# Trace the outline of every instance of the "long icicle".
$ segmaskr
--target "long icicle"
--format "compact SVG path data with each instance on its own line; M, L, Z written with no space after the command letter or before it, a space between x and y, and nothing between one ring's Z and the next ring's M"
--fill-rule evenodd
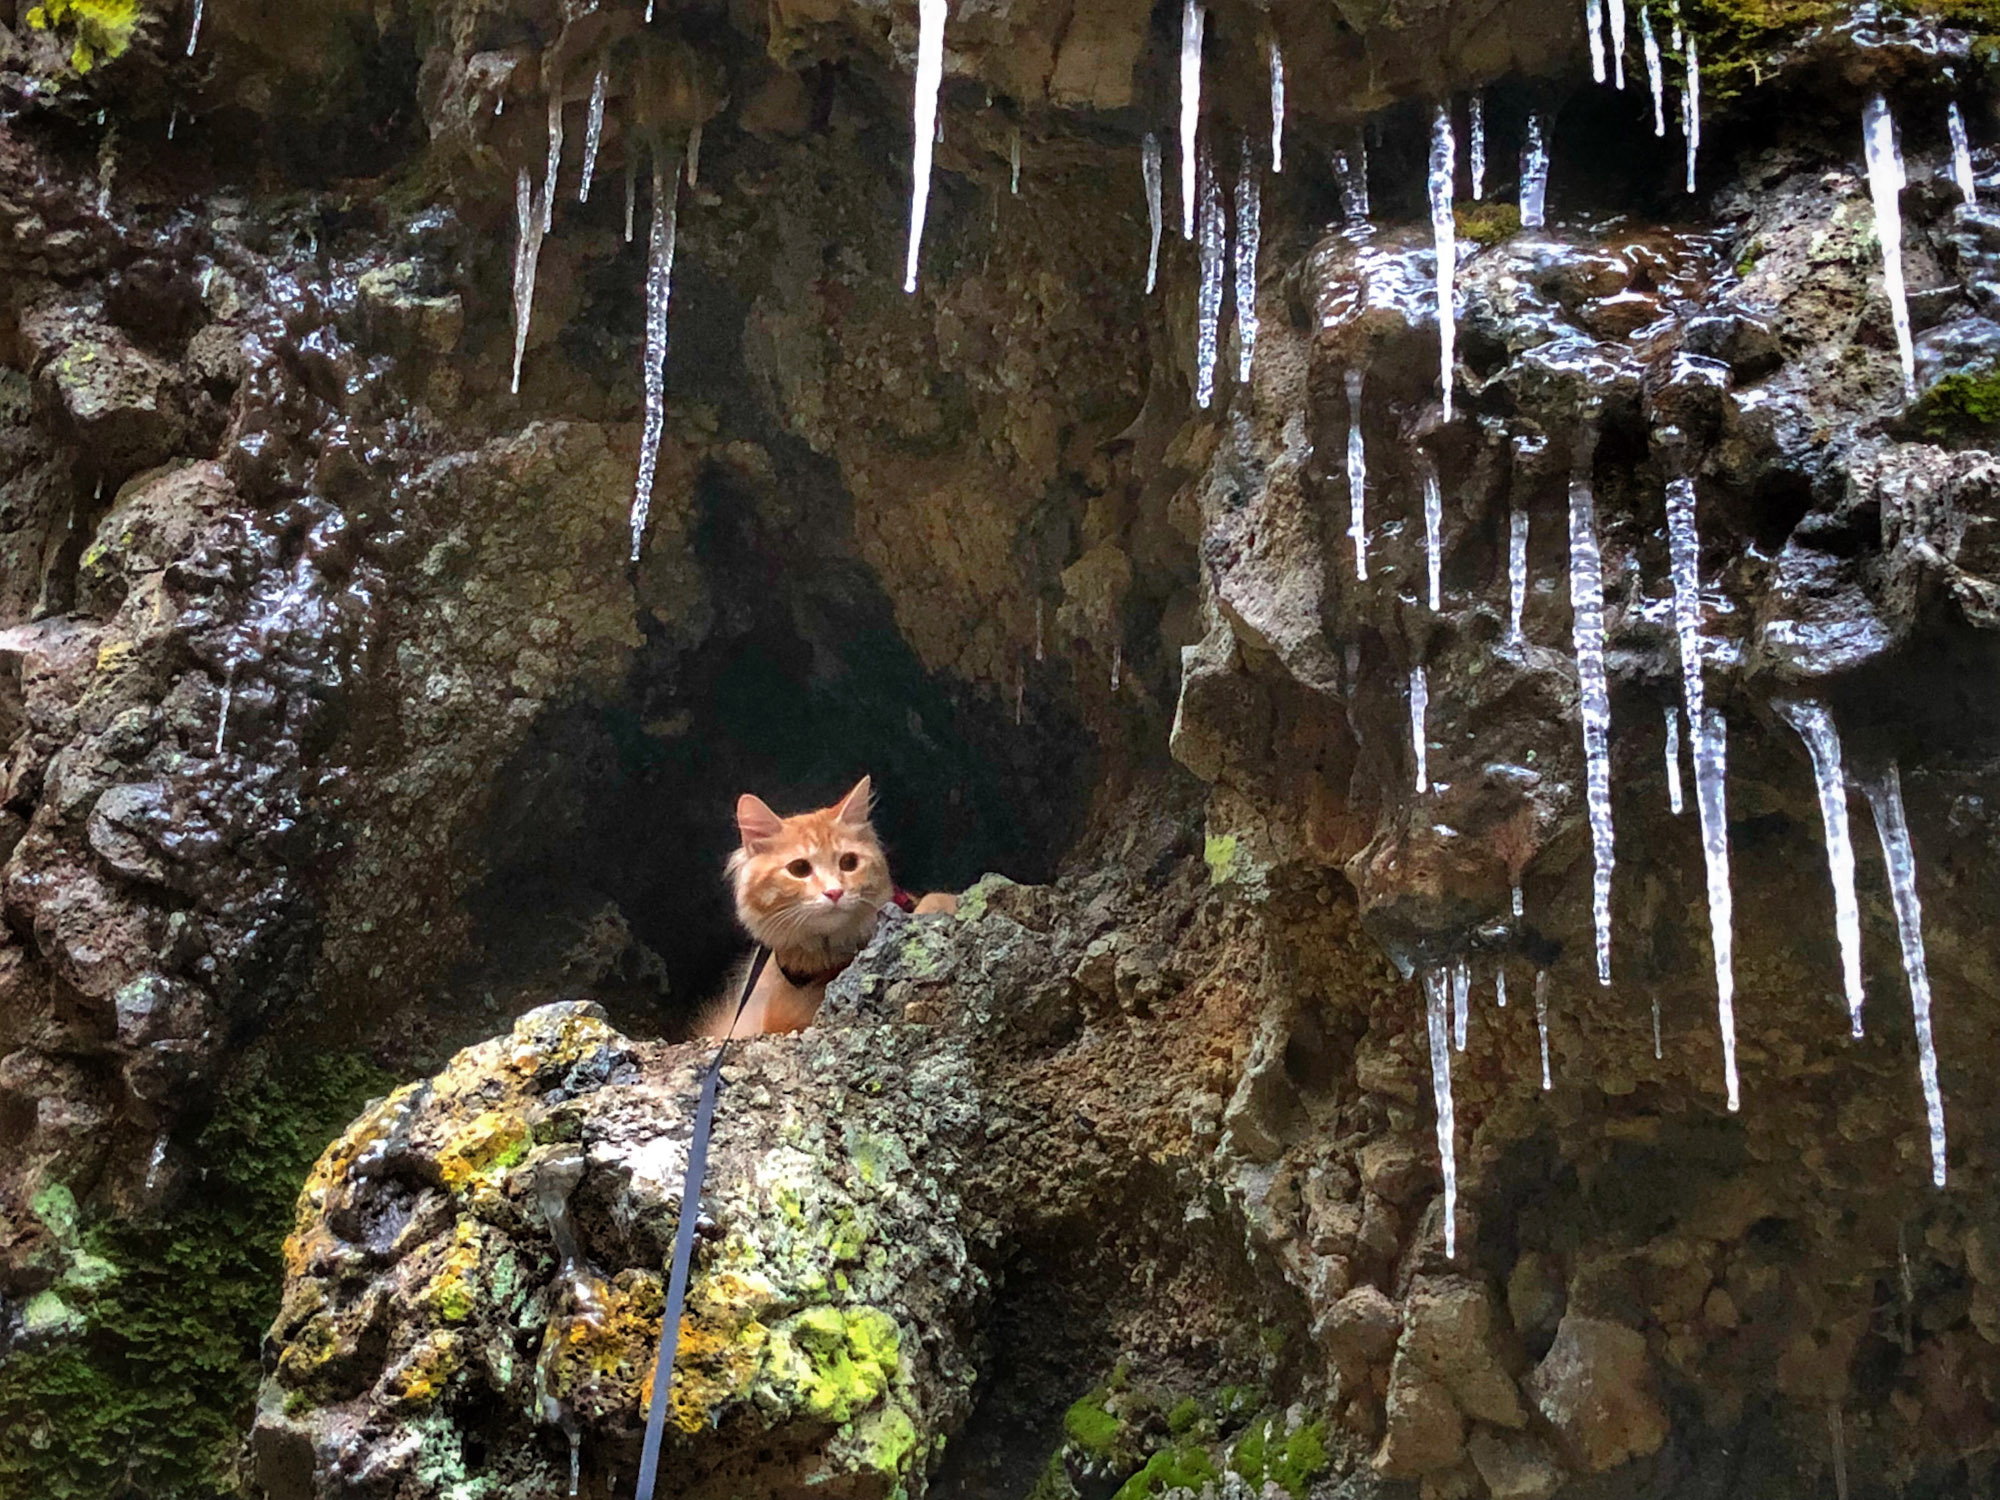
M1270 71L1272 171L1276 174L1283 174L1283 140L1285 117L1285 81L1283 57L1279 42L1275 36L1270 39L1268 46Z
M1455 1154L1455 1122L1450 1073L1450 1042L1446 1010L1445 977L1442 969L1432 968L1424 974L1426 1024L1436 1112L1436 1131L1444 1189L1444 1239L1447 1258L1455 1258L1457 1181Z
M1203 146L1200 159L1200 216L1196 391L1196 404L1204 410L1212 403L1220 339L1220 316L1223 296L1226 231L1223 191L1212 154Z
M1185 0L1180 61L1180 158L1184 240L1192 241L1195 234L1197 158L1197 135L1201 98L1202 51L1205 26L1205 10L1198 0Z
M1573 616L1572 628L1586 764L1586 797L1594 862L1593 907L1597 974L1601 985L1611 984L1611 898L1614 857L1609 751L1610 707L1604 656L1604 588L1594 501L1587 462L1595 438L1587 435L1569 491L1570 588Z
M561 157L564 143L563 82L553 63L548 104L548 137L546 175L542 198L542 232L545 236L553 227L554 206L557 192Z
M1686 146L1685 190L1689 194L1696 192L1696 166L1701 137L1700 76L1696 39L1690 31L1686 34L1684 55L1685 77L1681 98Z
M1627 26L1624 0L1608 0L1608 16L1611 35L1615 87L1622 91L1625 86L1624 62Z
M1549 978L1546 970L1537 969L1533 987L1533 995L1539 1041L1541 1068L1541 1088L1549 1092L1552 1088L1550 1057L1548 991L1549 987Z
M1428 453L1418 448L1417 459L1421 483L1428 586L1428 605L1433 614L1441 610L1441 489L1436 465Z
M1890 306L1901 366L1905 399L1915 399L1914 358L1911 324L1905 286L1901 243L1902 229L1899 195L1906 180L1894 122L1884 96L1878 93L1870 98L1863 112L1863 145L1877 232L1883 259L1884 287Z
M194 0L190 29L185 52L186 57L194 57L203 19L203 0Z
M1856 884L1856 859L1851 835L1841 743L1830 710L1818 700L1773 700L1773 708L1802 737L1812 762L1835 901L1836 929L1842 965L1844 991L1850 1015L1852 1037L1862 1037L1864 992L1860 922Z
M1524 640L1523 621L1528 579L1529 514L1516 500L1510 505L1509 528L1509 640L1517 644Z
M1664 709L1665 745L1664 758L1670 811L1677 817L1684 811L1684 797L1680 759L1680 711L1678 705L1666 704Z
M526 344L531 320L538 259L543 238L542 217L528 169L524 166L518 170L516 195L517 233L513 279L515 334L511 392L518 394Z
M578 202L587 203L591 192L603 131L608 83L608 70L605 62L600 60L593 83L588 109L582 176L579 186Z
M1665 499L1675 622L1681 660L1685 709L1693 752L1697 811L1699 816L1718 999L1718 1016L1723 1029L1726 1080L1731 1110L1738 1108L1733 1021L1732 903L1725 808L1725 727L1719 715L1714 716L1714 735L1708 733L1710 715L1705 699L1700 588L1700 553L1694 479L1683 474L1668 482Z
M1429 788L1427 768L1427 723L1428 689L1426 669L1421 663L1412 667L1409 676L1409 708L1415 771L1415 789L1418 794L1425 794Z
M1640 11L1640 25L1643 51L1653 111L1656 137L1663 138L1666 132L1664 109L1664 77L1663 62L1658 42L1651 23L1649 5L1642 3Z
M1483 91L1474 91L1468 102L1468 151L1472 196L1476 201L1483 200L1484 181L1486 165L1486 140Z
M1238 339L1238 382L1246 385L1251 377L1255 348L1260 324L1256 310L1257 266L1261 237L1261 193L1253 142L1246 132L1241 141L1240 171L1235 193L1235 227L1233 288Z
M913 109L912 195L904 290L912 294L916 291L920 250L929 196L932 162L938 123L939 94L942 86L944 35L948 0L919 0L919 31Z
M1350 496L1350 521L1349 534L1354 544L1356 576L1360 581L1367 581L1367 534L1365 517L1366 461L1362 423L1363 371L1356 367L1345 371L1345 388L1349 409L1350 422L1346 459L1346 473Z
M664 431L664 371L668 340L668 315L676 235L680 163L676 155L656 147L653 162L653 218L649 246L646 291L644 401L641 447L631 518L631 560L638 561L650 512L659 445Z
M1970 153L1967 131L1959 104L1954 100L1948 104L1947 125L1952 154L1952 176L1967 206L1976 203L1976 180Z
M1697 801L1700 819L1717 990L1718 1022L1721 1036L1728 1110L1735 1113L1741 1105L1736 1053L1733 975L1733 905L1730 881L1726 802L1726 724L1719 710L1709 707L1692 726Z
M1603 0L1585 0L1585 19L1591 58L1593 80L1600 85L1606 81L1606 61L1603 37Z
M1945 1124L1931 1011L1931 993L1927 970L1913 848L1908 828L1898 769L1892 761L1880 775L1864 778L1862 784L1874 815L1889 880L1912 1007L1919 1052L1919 1072L1924 1097L1935 1187L1944 1188L1947 1176Z
M1142 180L1148 208L1150 238L1145 287L1146 294L1152 294L1156 286L1163 227L1162 186L1162 155L1157 135L1149 132L1143 137L1141 157Z
M1428 191L1436 258L1437 317L1440 345L1440 378L1443 421L1449 425L1453 416L1453 378L1455 362L1455 311L1454 286L1456 259L1453 196L1455 165L1455 144L1448 105L1440 103L1434 117L1429 160Z
M1454 1051L1465 1052L1468 1039L1470 1008L1470 974L1469 963L1463 956L1454 962L1451 979Z

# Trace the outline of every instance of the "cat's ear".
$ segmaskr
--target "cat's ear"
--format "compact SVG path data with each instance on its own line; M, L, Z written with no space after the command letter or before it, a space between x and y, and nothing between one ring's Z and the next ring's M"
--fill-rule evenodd
M755 795L746 793L739 797L736 809L736 819L744 850L749 853L758 853L783 832L783 820Z
M872 800L871 777L864 776L835 808L835 821L850 827L866 827L869 822Z

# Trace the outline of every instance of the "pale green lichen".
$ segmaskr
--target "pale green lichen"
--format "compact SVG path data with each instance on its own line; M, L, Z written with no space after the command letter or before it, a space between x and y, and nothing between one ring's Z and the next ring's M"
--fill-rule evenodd
M1219 885L1228 883L1232 877L1239 852L1239 839L1234 835L1210 835L1205 838L1203 857L1210 874L1211 883Z

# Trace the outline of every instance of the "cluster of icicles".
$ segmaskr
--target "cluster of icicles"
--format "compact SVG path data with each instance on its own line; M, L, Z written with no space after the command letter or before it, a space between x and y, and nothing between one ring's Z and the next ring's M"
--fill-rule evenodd
M1683 474L1668 482L1665 498L1674 619L1682 666L1682 707L1665 707L1667 795L1674 814L1683 812L1680 718L1684 710L1690 733L1696 804L1703 851L1727 1103L1732 1112L1741 1105L1735 1042L1732 901L1725 789L1727 722L1705 696L1695 481ZM1596 967L1600 984L1611 984L1611 883L1614 864L1609 746L1611 719L1605 663L1603 570L1586 438L1569 488L1569 581L1586 763L1586 800L1593 855L1593 915ZM1946 1182L1946 1138L1915 866L1897 766L1892 762L1856 779L1872 812L1887 872L1914 1022L1934 1184ZM1803 698L1774 701L1773 709L1801 736L1812 763L1834 898L1835 925L1852 1036L1863 1035L1861 937L1845 765L1833 716L1823 702ZM1470 963L1464 957L1422 975L1444 1186L1444 1234L1448 1256L1456 1253L1456 1177L1450 1054L1466 1047L1471 987ZM1418 793L1428 790L1425 716L1430 688L1420 665L1411 673L1410 706ZM1525 515L1517 509L1511 518L1510 579L1511 638L1518 639L1526 576ZM1548 1025L1548 974L1537 971L1533 987L1544 1090L1552 1087ZM1507 1006L1505 965L1495 964L1495 1004ZM1654 1056L1662 1056L1657 997L1652 1012ZM1519 886L1511 892L1514 919L1524 915Z

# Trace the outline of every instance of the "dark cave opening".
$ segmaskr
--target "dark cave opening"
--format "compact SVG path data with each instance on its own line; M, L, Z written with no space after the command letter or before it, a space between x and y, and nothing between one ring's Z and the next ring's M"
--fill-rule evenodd
M614 905L635 944L601 971L564 973L562 980L610 1006L619 1025L636 1034L670 1034L720 987L749 942L735 922L722 866L737 840L733 805L748 790L786 814L832 804L865 773L874 779L877 824L898 882L912 890L962 889L990 870L1027 883L1047 880L1078 835L1096 775L1083 726L1058 704L1044 701L1017 727L1011 706L927 672L895 627L888 599L856 560L794 545L798 539L734 476L711 471L700 483L701 524L694 550L714 600L714 623L693 647L651 624L622 694L613 702L573 705L548 717L496 778L500 791L487 835L489 876L472 903L478 959L464 978L497 994L555 970ZM793 487L787 510L812 514L843 501L825 475Z

